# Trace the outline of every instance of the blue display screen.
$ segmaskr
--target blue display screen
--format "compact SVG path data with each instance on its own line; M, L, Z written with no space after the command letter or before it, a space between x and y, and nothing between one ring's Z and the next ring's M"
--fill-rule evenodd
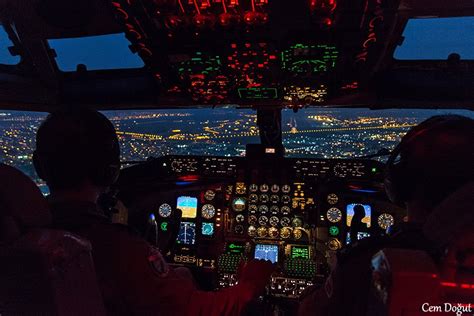
M212 236L214 233L214 223L204 222L202 223L201 232L203 236Z
M180 229L177 240L177 243L182 244L192 245L195 244L196 230L196 224L192 222L181 222L180 225Z
M257 244L255 248L255 252L254 257L256 259L261 259L265 260L270 261L274 263L278 262L278 245L264 244Z
M197 198L193 197L186 196L182 196L177 198L177 209L180 209L182 212L182 217L185 218L196 218L197 212L197 208L198 202Z
M364 211L364 216L362 219L362 223L363 223L368 227L366 228L370 228L371 224L371 207L370 205L360 204L348 204L346 210L347 214L346 219L346 223L348 227L350 227L352 222L352 218L354 215L354 210L357 206L358 208L363 207Z

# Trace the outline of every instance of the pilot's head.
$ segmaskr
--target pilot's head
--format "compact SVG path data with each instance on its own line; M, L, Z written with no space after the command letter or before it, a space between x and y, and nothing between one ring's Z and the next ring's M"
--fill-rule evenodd
M400 204L405 204L408 210L409 219L416 221L423 221L435 207L457 189L473 180L474 142L474 120L463 116L455 115L443 115L431 117L410 130L402 139L400 143L394 150L387 163L385 185L388 196L393 201Z
M33 157L35 168L39 176L46 181L52 193L59 190L78 190L85 185L100 189L104 189L116 181L120 168L120 149L116 133L113 124L102 114L93 110L80 108L63 110L50 114L38 129L36 139L36 149Z

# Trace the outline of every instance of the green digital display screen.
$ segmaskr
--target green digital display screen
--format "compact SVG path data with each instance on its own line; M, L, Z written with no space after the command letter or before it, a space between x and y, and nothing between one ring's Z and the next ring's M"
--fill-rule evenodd
M299 259L297 258L306 259L310 259L309 248L306 246L292 246L291 249L291 258L294 259Z
M227 246L227 252L230 253L243 253L244 251L244 245L236 243L229 243Z

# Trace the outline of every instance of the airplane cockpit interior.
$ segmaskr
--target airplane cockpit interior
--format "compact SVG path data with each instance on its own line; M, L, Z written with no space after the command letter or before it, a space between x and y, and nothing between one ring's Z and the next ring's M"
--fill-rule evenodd
M338 254L360 240L384 238L392 226L406 221L406 207L391 202L384 189L386 162L395 146L409 129L432 115L452 113L474 118L474 3L469 0L137 0L0 0L0 160L16 167L32 178L45 196L49 193L45 182L36 175L31 162L37 128L48 113L67 107L90 107L103 113L114 124L121 146L121 174L111 190L121 206L103 206L117 222L128 225L150 244L158 246L162 237L173 233L173 225L177 225L176 235L162 256L171 267L187 267L202 290L215 291L237 285L239 265L255 258L272 262L275 269L260 301L259 315L297 315L301 294L313 286L324 288ZM460 290L473 303L474 277L470 282L450 281L443 286ZM0 315L18 315L8 309L9 303L0 298ZM352 221L356 216L362 217L356 228ZM0 271L6 257L0 252ZM386 312L376 315L403 315ZM175 221L179 209L182 218Z

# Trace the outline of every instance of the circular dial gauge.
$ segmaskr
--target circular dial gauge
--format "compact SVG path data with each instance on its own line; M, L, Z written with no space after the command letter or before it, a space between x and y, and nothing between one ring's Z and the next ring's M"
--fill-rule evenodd
M258 220L258 222L261 226L265 226L268 222L268 217L263 215L264 216L260 216Z
M302 227L303 223L301 219L302 218L295 217L292 221L292 226L295 227Z
M238 214L235 219L236 219L237 222L240 223L244 221L245 220L245 216L241 214Z
M266 205L262 205L258 207L260 208L258 209L260 213L264 213L268 212L269 209L268 208Z
M212 223L203 223L202 226L202 235L207 236L212 236L214 232L214 227Z
M281 208L281 212L285 215L289 214L291 210L288 206L284 206Z
M291 229L287 227L283 227L282 229L281 227L280 233L280 237L284 239L286 239L290 237L291 235Z
M257 205L252 205L254 204L250 205L249 206L249 211L250 213L254 213L258 210Z
M275 216L271 216L269 220L270 225L275 227L278 226L279 222L279 218Z
M265 227L260 227L257 229L257 233L258 237L265 237L267 234L267 228Z
M342 217L342 215L341 211L337 208L333 207L328 210L326 215L328 220L333 223L336 223L340 221Z
M239 212L243 211L245 209L246 201L244 198L235 198L232 203L232 209L233 207L234 211Z
M204 195L204 198L209 201L213 200L214 199L216 194L215 193L213 190L207 190Z
M170 205L165 203L159 207L159 214L160 216L165 218L170 216L172 211L172 209Z
M292 190L291 189L290 185L283 185L282 188L282 192L284 193L288 193Z
M279 207L275 205L270 207L270 212L273 214L277 214L279 211Z
M251 238L252 237L256 236L257 230L255 226L251 225L248 228L248 234Z
M237 234L243 234L244 230L243 226L239 224L240 225L236 225L234 228L234 232Z
M327 202L332 205L333 205L337 203L339 199L337 195L333 193L332 193L327 196Z
M262 203L266 203L270 200L269 199L268 195L264 194L263 193L260 197L260 202Z
M381 228L385 230L389 227L393 225L394 225L394 217L390 214L386 213L382 213L384 214L379 215L377 220L378 224Z
M258 186L255 184L251 184L249 188L250 192L254 192L258 191Z
M341 243L338 239L334 238L331 238L327 244L329 249L335 251L341 248Z
M274 227L270 227L268 230L268 235L272 238L277 238L279 235L279 231L278 229Z
M257 203L259 198L258 199L258 195L253 193L254 194L250 194L249 197L249 203Z
M285 204L287 204L291 202L291 198L287 195L283 195L281 198L281 202Z
M246 187L244 183L237 183L236 186L236 193L239 194L245 194L246 192Z
M303 235L302 232L302 230L300 229L296 229L294 230L293 231L293 238L297 240L301 239Z
M277 184L273 184L271 187L271 192L275 193L279 192L280 188Z
M264 184L260 185L260 191L263 193L265 193L269 191L269 186L267 184Z
M202 217L206 219L210 219L214 217L216 212L215 208L213 205L209 204L206 204L202 206L201 213Z
M272 195L270 196L270 200L273 204L277 204L279 201L279 196L277 195Z
M248 218L248 223L251 225L255 225L257 222L257 217L254 215L250 215Z
M281 225L284 227L288 227L290 224L290 219L287 217L282 217L280 221Z

